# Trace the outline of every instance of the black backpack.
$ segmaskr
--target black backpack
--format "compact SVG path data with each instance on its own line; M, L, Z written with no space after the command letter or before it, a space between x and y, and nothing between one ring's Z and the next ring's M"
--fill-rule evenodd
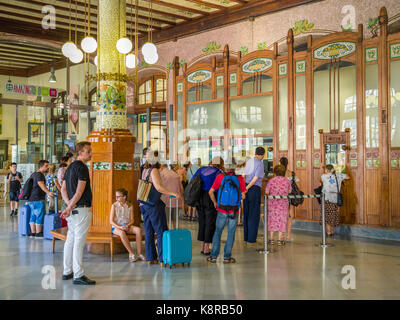
M23 188L22 189L20 199L23 200L28 200L31 194L33 187L33 181L32 174L25 183Z
M297 185L295 181L295 175L294 171L292 171L292 175L291 184L292 192L288 195L296 195L294 196L304 195L304 192L301 191ZM290 200L290 204L296 207L300 205L304 202L304 198L291 198Z
M184 200L188 206L194 207L199 204L199 202L203 185L203 181L200 175L200 173L193 178L187 186L184 191Z

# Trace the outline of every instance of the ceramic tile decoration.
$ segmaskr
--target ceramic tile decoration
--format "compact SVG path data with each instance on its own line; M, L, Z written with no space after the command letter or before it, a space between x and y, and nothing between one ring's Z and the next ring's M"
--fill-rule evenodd
M303 160L301 161L302 167L306 167L306 162L307 161Z
M91 164L91 162L87 162L86 164L89 170L90 170Z
M368 168L372 167L372 160L371 159L367 159L366 162L366 167Z
M379 167L379 159L374 159L373 162L374 167Z
M391 162L391 167L398 167L398 160L396 159L392 159Z
M296 162L296 166L299 167L301 167L301 161L297 160Z
M356 43L351 41L338 41L340 42L335 42L324 45L314 50L314 57L315 59L324 60L329 60L335 58L341 58L351 54L351 53L355 52L356 48Z
M220 75L216 77L216 83L217 87L220 87L224 85L224 81L222 80L224 80L224 76L222 75Z
M353 167L357 167L358 163L359 162L355 159L351 159L350 162L350 166Z
M319 167L320 165L320 160L318 159L314 159L314 167Z
M272 59L266 58L257 58L249 61L243 64L242 69L243 72L248 73L262 72L272 67Z
M132 170L132 163L128 162L114 162L114 169L117 170Z
M279 76L283 76L287 75L287 63L281 63L283 64L279 64L278 68L278 72Z
M378 60L378 49L377 47L374 47L370 48L366 48L365 51L365 62L373 62Z
M197 84L198 83L204 82L210 79L211 79L212 74L210 71L206 70L198 70L191 73L187 76L188 82Z
M184 83L181 82L177 83L177 91L178 93L182 93L183 91L183 84Z
M395 58L399 58L400 56L400 43L394 43L396 44L391 44L390 47L390 56L392 59Z
M109 162L93 162L93 169L96 170L110 170L111 168L111 163Z
M305 60L299 60L301 61L296 61L295 66L296 73L304 73L306 70L306 64Z
M237 77L236 73L230 73L229 78L229 84L236 84L237 82Z

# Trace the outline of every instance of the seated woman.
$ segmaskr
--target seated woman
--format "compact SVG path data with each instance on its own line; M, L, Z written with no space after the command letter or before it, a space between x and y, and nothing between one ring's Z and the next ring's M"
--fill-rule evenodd
M140 227L134 226L133 223L134 218L133 211L133 206L127 201L128 193L125 189L118 189L116 192L116 202L112 204L110 215L110 223L112 226L112 233L119 236L123 244L129 253L129 260L132 262L139 260L145 261L145 257L141 253L141 247L142 235ZM136 242L137 258L135 255L130 244L127 234L136 234Z

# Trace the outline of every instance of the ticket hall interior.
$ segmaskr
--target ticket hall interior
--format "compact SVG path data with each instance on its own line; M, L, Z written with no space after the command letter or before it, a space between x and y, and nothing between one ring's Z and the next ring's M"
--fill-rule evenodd
M75 300L104 299L166 300L333 299L400 299L400 280L398 276L400 232L400 47L400 2L396 0L366 1L356 0L104 0L0 0L0 271L0 300L56 299ZM111 233L110 212L118 188L127 189L134 213L134 226L145 228L137 198L144 149L157 153L160 160L175 168L199 162L206 167L216 157L221 157L227 166L246 162L253 158L257 147L264 147L261 212L256 246L245 245L244 226L237 225L232 254L237 263L209 263L198 240L199 221L185 219L180 210L179 227L191 231L192 260L189 267L178 265L170 269L140 261L132 263L120 239ZM75 153L76 143L90 141L93 153L88 167L93 198L91 209L93 214L83 256L85 272L97 281L96 286L77 286L62 280L64 248L68 227L54 229L50 238L34 239L21 233L21 214L11 216L9 173L13 162L25 181L38 169L38 162L43 159L58 167L67 152ZM264 221L266 211L264 190L281 158L288 158L287 170L295 172L298 187L306 196L303 203L290 209L292 217L292 237L282 246L267 242ZM325 236L321 223L321 203L314 196L327 166L331 164L336 172L347 176L340 188L343 200L334 236ZM55 271L55 288L43 288L43 269ZM355 275L354 286L342 285L347 270ZM226 227L222 234L221 255L228 236ZM176 216L166 208L166 219ZM27 201L19 200L19 213ZM136 241L131 237L131 246L136 249ZM145 44L151 44L151 50L143 50ZM145 251L144 230L141 250Z

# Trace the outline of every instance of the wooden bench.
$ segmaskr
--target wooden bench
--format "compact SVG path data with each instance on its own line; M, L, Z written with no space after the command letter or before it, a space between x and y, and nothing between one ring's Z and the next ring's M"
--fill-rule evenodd
M89 243L109 243L110 247L111 261L113 261L114 255L114 243L121 243L121 240L119 236L111 234L111 233L89 233L86 242ZM52 230L51 233L53 236L52 244L53 254L55 251L55 246L56 238L66 242L68 227L63 227L63 228ZM136 235L127 235L130 242L136 241ZM145 237L143 233L142 237L142 241L144 241ZM156 239L156 235L155 236Z

